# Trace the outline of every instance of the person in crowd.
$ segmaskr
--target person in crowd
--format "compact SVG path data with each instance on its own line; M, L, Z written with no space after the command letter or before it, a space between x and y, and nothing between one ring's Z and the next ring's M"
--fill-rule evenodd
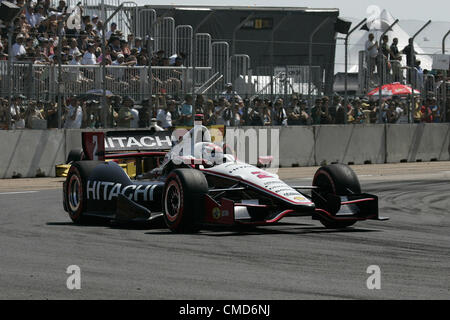
M248 114L246 122L247 125L252 126L260 126L264 124L262 119L263 103L262 99L258 97L255 97L252 102L253 102L253 107L247 106L248 110Z
M199 94L197 94L194 105L195 113L198 114L204 114L204 103L205 103L203 95Z
M322 100L319 98L317 98L316 97L314 106L311 109L311 114L312 124L316 125L321 124L322 112Z
M225 86L225 91L222 92L222 96L224 96L227 101L231 102L232 99L242 99L237 93L237 92L233 90L233 86L232 83L227 83Z
M408 45L400 52L405 55L406 55L407 67L408 67L407 74L407 80L410 85L414 79L413 78L413 74L412 69L415 68L416 64L416 59L415 59L417 52L413 49L414 47L413 39L411 37L408 42Z
M193 99L192 95L188 94L187 94L183 103L181 107L180 124L186 126L192 126L193 124Z
M169 111L171 115L172 125L173 126L179 125L180 121L181 114L179 106L174 99L170 96L168 96L167 99L168 113Z
M70 102L69 104L66 108L65 117L64 128L69 129L80 129L82 124L83 118L83 112L82 108L80 104L80 101L77 96L73 96L70 98Z
M95 47L93 44L89 44L87 48L87 50L84 54L81 63L83 65L96 65L97 63L97 58L95 54Z
M386 76L390 74L391 66L389 59L391 55L390 47L388 43L389 39L388 35L384 35L382 39L381 48L381 54L383 70L384 74L382 75Z
M284 104L283 99L279 98L275 101L271 119L271 123L274 125L281 126L286 126L288 123L288 118Z
M158 125L165 129L172 127L172 117L171 112L170 112L166 101L166 97L163 95L159 96L158 95L157 104L157 115L156 119L158 123Z
M344 107L342 104L342 98L338 95L334 95L333 99L333 103L329 110L331 116L334 120L333 123L336 124L344 124L345 122L345 116L346 112Z
M33 121L36 120L44 120L44 117L41 110L39 109L39 105L35 102L34 101L29 103L28 107L24 115L25 123L26 128L33 129Z
M117 23L113 22L112 22L110 26L110 30L106 32L105 36L106 38L106 40L110 40L111 36L117 31Z
M390 54L389 59L391 63L393 74L393 78L394 82L400 82L402 81L401 66L402 57L400 52L398 48L398 38L394 38L392 43L390 47Z
M23 101L26 97L22 95L17 95L14 99L10 108L11 120L11 125L12 129L24 129L25 127L25 119L24 114Z
M134 116L135 116L134 112L131 111L134 105L134 101L131 97L127 96L123 97L123 101L122 105L119 110L118 115L117 123L117 127L126 128L131 128L132 121L138 121L139 119L135 120Z
M16 42L13 44L12 49L12 56L14 60L12 61L18 60L22 60L26 55L26 51L24 45L24 36L23 34L19 34L16 38Z
M140 54L141 53L143 48L142 43L142 39L141 37L137 37L134 39L134 44L133 44L132 49L136 49L138 54ZM133 43L133 42L130 42L130 39L129 42L130 43L132 43Z
M215 115L216 123L218 125L229 125L229 121L231 120L232 116L232 111L230 108L231 104L228 101L224 96L221 96L218 101L218 105L216 106L214 111Z
M208 99L206 102L206 104L204 110L204 122L206 126L216 125L215 108L215 104L213 100L212 99Z
M58 107L57 103L48 101L47 101L43 103L44 107L44 116L47 121L47 128L58 128L59 121L58 120Z
M373 33L369 33L368 39L365 44L365 49L367 61L368 69L370 73L370 77L372 78L373 74L374 74L376 65L377 65L378 47L378 41L375 41L375 37Z
M437 103L437 99L435 97L431 97L433 98L430 98L429 108L430 108L432 115L431 113L432 118L432 122L437 123L441 122L441 116L440 109Z
M322 101L321 105L320 120L320 124L332 124L334 120L331 116L329 110L329 98L326 96L325 96L321 99Z

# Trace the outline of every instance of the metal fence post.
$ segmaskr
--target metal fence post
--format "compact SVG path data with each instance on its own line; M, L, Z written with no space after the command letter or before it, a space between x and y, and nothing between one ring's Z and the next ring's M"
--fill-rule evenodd
M345 38L345 73L344 86L345 90L344 101L344 110L347 110L348 100L348 41L351 34L367 21L367 17L360 22L352 29L348 32ZM347 121L347 117L344 117L344 122L346 125Z
M312 72L312 54L313 38L316 33L331 19L328 17L319 24L314 30L311 34L309 40L309 66L308 73L309 71L308 91L308 100L309 108L308 112L311 117L312 104L311 97L311 92Z
M382 123L382 89L383 83L381 75L382 71L381 73L382 68L381 67L384 63L381 58L383 56L381 46L379 46L378 51L378 59L379 57L378 66L379 70L377 70L379 81L379 122ZM388 32L392 30L392 27L398 23L400 19L396 19L387 29L380 37L380 40L379 42L380 44L383 38Z

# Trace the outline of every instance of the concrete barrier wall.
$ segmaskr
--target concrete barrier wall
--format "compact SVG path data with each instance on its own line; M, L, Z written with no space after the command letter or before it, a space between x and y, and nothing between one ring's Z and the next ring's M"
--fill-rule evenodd
M386 163L394 163L404 161L412 162L421 161L442 160L440 161L450 160L450 124L411 124L397 125L394 124L390 125L386 125L386 132L387 136L386 147L387 156Z
M277 147L279 155L279 164L283 167L320 165L326 163L340 162L346 164L383 163L426 161L435 160L446 161L450 160L450 124L404 124L400 125L348 125L271 127L251 128L267 130L268 150L258 150L259 154L274 154L272 148ZM81 148L81 130L13 130L11 131L0 131L0 178L10 178L14 176L30 177L55 175L55 165L65 163L68 154L72 149ZM275 144L271 143L271 129L278 130L279 142Z
M316 153L314 138L314 128L310 126L305 126L297 127L293 126L291 127L281 127L279 148L280 164L282 167L301 166L315 166L315 151Z
M385 127L382 125L332 125L328 126L314 126L315 138L315 164L319 165L324 163L328 164L336 162L347 164L384 163L386 154L385 141Z
M0 178L10 178L14 176L26 177L47 176L55 176L55 164L65 163L65 135L63 130L12 130L10 131L0 131Z

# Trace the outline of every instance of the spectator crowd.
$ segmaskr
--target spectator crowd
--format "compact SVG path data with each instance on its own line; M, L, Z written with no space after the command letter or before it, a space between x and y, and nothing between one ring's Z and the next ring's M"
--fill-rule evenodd
M35 101L26 99L21 95L15 96L11 102L2 98L0 102L0 128L5 128L10 119L12 129L40 127L57 128L61 117L61 126L65 128L90 128L109 127L165 129L174 126L192 125L194 119L201 119L205 125L249 126L272 126L323 124L366 123L408 123L408 118L415 122L440 122L444 117L433 95L424 99L416 98L413 110L409 110L410 101L397 97L384 100L380 109L378 100L353 98L345 105L342 98L338 95L320 97L315 100L311 109L301 94L273 98L261 97L242 98L229 83L221 94L213 98L201 95L172 96L162 92L138 104L129 96L107 95L106 110L102 109L100 96L72 96L64 100L59 113L57 104L49 101ZM8 47L8 26L2 26L0 36L0 60L25 61L45 65L57 64L86 66L104 63L113 66L183 66L187 54L181 52L169 56L162 50L151 52L150 39L143 39L130 34L125 36L114 21L108 26L96 15L85 15L81 4L77 8L80 17L79 26L68 23L74 13L69 11L66 2L62 0L54 8L49 0L16 0L15 4L23 8L22 12L13 22L13 34L11 51ZM393 62L401 60L401 54L407 55L407 64L420 70L420 61L414 59L411 43L401 51L397 48L398 40L394 39L390 46L386 36L381 45L381 51L389 63L388 69L396 79L401 80L399 65ZM379 45L371 34L366 44L367 58L372 73L376 68ZM105 81L115 81L119 85L132 85L136 74L129 74L123 70L113 70ZM179 86L179 76L166 76L154 80L158 82L171 82ZM81 72L72 75L79 84L89 79L88 74Z
M294 94L285 99L281 97L272 100L258 97L242 98L233 90L231 84L227 84L226 90L217 98L212 98L202 95L178 97L164 94L155 95L137 104L130 96L108 95L107 100L107 109L103 110L100 101L100 96L73 96L66 100L62 109L62 128L95 128L108 127L131 128L154 128L161 130L176 126L191 126L194 120L201 120L204 125L256 126L317 125L352 123L350 124L389 123L408 123L408 117L415 123L440 123L443 116L435 98L422 100L419 96L415 98L414 110L407 111L411 101L395 96L382 102L381 114L378 100L361 99L357 97L349 100L346 107L341 96L323 97L315 99L313 106L309 109L307 102L302 95ZM16 96L9 108L7 99L0 100L0 123L6 124L9 109L13 128L33 128L45 121L44 127L58 128L58 109L56 103L31 101L26 106L24 96Z
M13 22L12 61L28 61L37 64L57 64L60 55L62 64L77 65L91 65L100 64L104 60L107 65L144 66L150 64L156 66L181 66L186 56L183 52L169 56L162 50L152 53L148 51L148 40L129 34L125 37L122 31L118 29L117 23L112 22L108 29L97 15L84 15L84 8L79 4L76 11L68 11L68 6L64 0L59 1L58 6L52 7L50 0L16 0L15 4L23 9L21 13ZM0 60L8 60L8 26L3 25L1 29L0 48ZM103 30L105 30L105 52L102 51ZM74 15L80 18L79 25L74 22ZM62 54L58 55L58 45L60 41Z

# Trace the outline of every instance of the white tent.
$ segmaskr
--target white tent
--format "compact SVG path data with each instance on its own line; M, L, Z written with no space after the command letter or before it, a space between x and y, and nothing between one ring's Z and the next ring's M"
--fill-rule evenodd
M382 34L395 20L387 10L383 10L378 17L367 22L368 31L363 30L359 30L350 35L348 50L348 72L358 72L359 61L359 52L365 50L365 44L370 33L374 34L376 39L380 44L380 38ZM399 39L398 48L401 52L408 44L408 40L413 36L404 31L401 26L401 22L398 22L387 34L389 37L389 45L391 44L394 37ZM421 61L421 68L431 70L432 66L432 57L428 55L424 55L424 51L415 41L414 47L417 54L416 58ZM336 52L336 62L335 73L345 71L345 67L344 63L345 59L345 50L343 45L339 43ZM406 58L404 55L403 58L402 64L406 65ZM352 21L355 26L358 22Z

